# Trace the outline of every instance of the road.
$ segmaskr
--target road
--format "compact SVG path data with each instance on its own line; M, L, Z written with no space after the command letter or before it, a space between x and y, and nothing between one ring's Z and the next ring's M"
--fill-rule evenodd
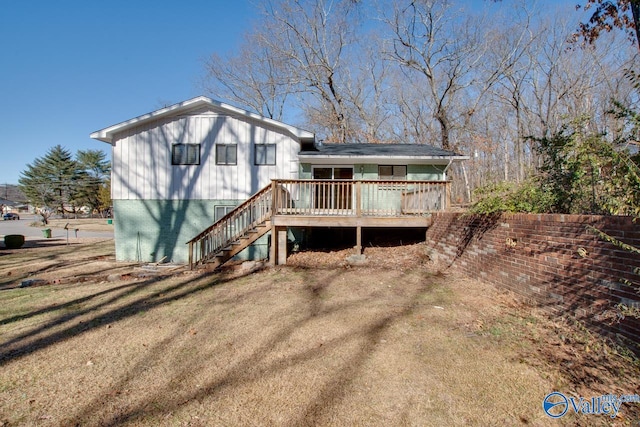
M10 234L19 234L24 235L27 240L41 239L44 238L43 227L38 226L32 227L31 224L35 222L39 222L39 216L24 214L20 214L20 220L9 220L5 221L0 219L0 238ZM67 230L60 228L51 228L52 238L67 238L67 232L70 239L75 237L82 238L114 238L114 232L107 232L89 231L81 230L77 232L77 237L74 230Z

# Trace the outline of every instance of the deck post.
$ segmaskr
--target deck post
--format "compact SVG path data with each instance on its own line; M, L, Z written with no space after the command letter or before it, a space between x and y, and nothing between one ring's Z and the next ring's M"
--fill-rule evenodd
M277 191L277 184L276 180L272 180L271 185L271 215L274 215L278 213L278 203L279 203Z
M269 260L269 265L271 266L275 266L276 264L277 258L277 250L276 231L276 227L272 222L270 234Z
M451 181L447 181L445 185L445 198L444 209L445 211L450 209L451 203Z
M278 226L276 229L275 245L277 246L276 250L275 261L276 265L285 265L287 257L287 227Z
M356 230L356 254L361 256L362 252L362 227L357 225Z
M356 181L355 184L355 201L356 205L355 207L356 217L358 217L362 216L362 186L360 181Z

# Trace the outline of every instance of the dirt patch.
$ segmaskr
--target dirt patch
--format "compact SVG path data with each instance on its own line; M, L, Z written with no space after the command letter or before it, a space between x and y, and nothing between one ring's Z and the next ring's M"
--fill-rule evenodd
M292 254L291 265L245 274L238 267L214 274L182 271L161 277L132 277L113 282L99 280L0 290L0 425L321 425L548 425L550 420L542 411L542 399L553 390L587 398L608 394L638 393L640 372L635 361L562 318L552 319L491 286L470 279L432 271L422 245L400 248L366 248L366 264L354 265L345 260L352 252ZM625 403L618 417L567 414L558 425L638 425L639 404ZM108 256L108 246L80 250L74 260L87 272L93 262L120 264L108 259L87 260L82 257ZM44 250L40 259L55 255Z

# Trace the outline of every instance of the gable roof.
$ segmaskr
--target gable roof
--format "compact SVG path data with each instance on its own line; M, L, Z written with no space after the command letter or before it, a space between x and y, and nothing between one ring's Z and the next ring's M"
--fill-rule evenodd
M301 140L313 141L316 138L314 134L305 130L241 109L204 96L200 96L131 119L94 132L90 134L91 138L112 144L116 134L152 121L167 117L176 116L198 108L205 107L211 110L235 117L242 118L260 123L264 125L268 125L289 133Z
M322 160L332 161L341 160L367 160L376 161L388 159L414 161L439 161L466 160L470 157L458 154L452 151L446 150L429 145L417 144L378 144L365 143L361 144L318 144L315 151L303 151L299 153L299 159L313 161Z

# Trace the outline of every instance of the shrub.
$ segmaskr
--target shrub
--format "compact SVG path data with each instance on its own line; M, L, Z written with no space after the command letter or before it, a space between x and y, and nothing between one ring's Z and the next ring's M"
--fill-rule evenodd
M5 247L8 249L17 249L22 247L25 241L25 237L22 235L6 235L4 238Z
M479 199L470 207L470 213L485 214L489 214L505 212L513 213L517 212L528 213L540 213L549 212L554 204L554 195L544 186L535 179L530 179L519 184L511 182L503 182L479 188L474 191L474 196Z
M586 213L626 215L640 213L640 170L628 146L627 141L611 140L604 134L594 134L588 130L588 119L580 118L563 127L561 131L548 138L532 139L535 148L542 162L539 168L540 178L550 193L555 196L549 212L582 214Z

